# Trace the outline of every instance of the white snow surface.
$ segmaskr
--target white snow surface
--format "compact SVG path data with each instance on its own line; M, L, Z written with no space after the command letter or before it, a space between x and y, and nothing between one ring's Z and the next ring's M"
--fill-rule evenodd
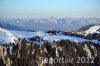
M10 42L14 42L14 39L18 39L14 36L14 34L9 31L2 28L0 28L0 39L2 44L2 42L6 43Z
M22 38L26 38L34 36L40 36L40 37L45 35L47 34L41 31L37 32L33 32L21 31L8 30L1 28L0 29L0 43L7 43L14 42L14 39Z
M84 32L87 34L92 33L100 33L97 31L100 27L100 25L96 25L98 26L94 26Z
M49 34L42 31L34 32L20 31L8 30L1 28L0 29L0 44L5 43L6 43L14 42L14 39L23 38L27 38L35 36L38 36L42 39L46 40L51 43L54 41L59 41L63 39L67 39L71 41L77 42L81 42L90 41L95 43L99 43L100 45L100 41L94 40L88 40L83 38L71 36L65 35L67 36L63 35L49 35ZM41 41L40 43L42 43Z
M78 42L82 42L89 41L95 43L99 43L100 45L100 41L94 40L88 40L83 38L71 36L66 35L68 36L62 35L54 35L52 36L46 36L42 39L46 40L51 43L54 41L59 41L63 39L67 40L65 39L67 39L71 41Z

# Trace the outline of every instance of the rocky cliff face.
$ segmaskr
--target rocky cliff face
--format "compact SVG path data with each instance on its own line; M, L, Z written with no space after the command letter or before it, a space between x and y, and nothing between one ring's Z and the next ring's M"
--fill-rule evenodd
M68 40L64 40L58 41L52 44L50 44L46 41L45 40L43 45L41 45L31 42L30 43L28 42L24 39L23 40L19 40L15 43L11 43L8 45L5 44L0 46L0 65L3 66L87 66L85 65L94 66L100 66L100 53L99 49L100 51L100 46L99 44L95 44L91 42L72 42Z

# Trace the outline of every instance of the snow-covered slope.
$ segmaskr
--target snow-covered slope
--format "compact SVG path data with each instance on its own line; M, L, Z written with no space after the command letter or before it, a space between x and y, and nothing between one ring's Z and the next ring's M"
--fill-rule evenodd
M46 36L42 39L46 40L51 43L54 41L59 41L63 39L66 40L67 39L73 42L73 41L76 42L82 42L89 41L95 43L99 43L100 45L100 41L94 40L88 40L83 38L71 36L66 35L68 36L62 35L57 35L47 36L49 35Z
M77 32L83 33L86 34L86 35L92 33L90 34L96 33L100 33L100 23L96 23L98 24L93 24L87 25L83 27L80 28L80 30L79 28Z
M20 37L21 38L23 38L27 36L27 33L25 32L16 31L3 29L4 28L0 28L0 41L1 39L0 43L5 43L14 42L14 39L16 39ZM29 32L28 35L30 35ZM31 36L32 36L32 35L31 34Z
M54 41L59 41L63 39L67 40L65 39L67 39L71 41L77 42L81 42L90 41L95 43L99 43L100 45L100 42L96 40L88 40L83 38L71 36L65 35L51 35L42 31L34 32L20 31L8 30L1 28L0 29L0 44L5 43L14 42L14 39L23 38L29 38L34 36L38 36L42 39L41 40L44 39L42 40L46 40L51 43ZM40 43L41 43L41 42L40 41Z
M16 35L14 35L9 31L2 28L0 28L0 38L1 42L0 40L1 44L2 42L6 43L10 42L14 42L14 39L18 39L14 36Z
M9 30L8 30L1 28L0 29L0 43L5 43L14 42L14 39L22 38L26 38L34 36L39 36L41 37L47 34L41 31L35 32L19 31Z
M95 25L97 26L93 26L88 29L89 30L83 31L87 34L92 33L100 33L98 30L100 29L100 25Z

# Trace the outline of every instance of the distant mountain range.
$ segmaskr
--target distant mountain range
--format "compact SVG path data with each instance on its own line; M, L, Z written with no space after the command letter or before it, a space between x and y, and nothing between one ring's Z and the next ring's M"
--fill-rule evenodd
M33 18L29 19L0 19L0 27L6 28L6 29L21 30L30 30L41 31L54 30L69 31L75 31L82 27L87 26L85 25L96 24L100 23L100 18L92 17L87 17L89 18L83 17L76 18L72 17L60 18L50 17L52 18L36 18L38 19L35 18L31 19Z
M0 27L7 29L16 30L25 30L23 28L16 26L14 26L10 24L4 24L0 23Z

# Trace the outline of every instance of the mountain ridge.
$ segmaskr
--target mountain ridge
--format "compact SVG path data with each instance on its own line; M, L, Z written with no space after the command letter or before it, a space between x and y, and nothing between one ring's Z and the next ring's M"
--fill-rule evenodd
M36 18L30 19L0 19L0 21L1 27L15 30L27 30L42 31L55 30L59 31L57 30L64 31L76 31L80 28L86 25L98 23L100 23L100 18L95 18L97 17L91 18L74 18L69 17L65 18L58 18L60 19L54 18L48 18L34 19Z

